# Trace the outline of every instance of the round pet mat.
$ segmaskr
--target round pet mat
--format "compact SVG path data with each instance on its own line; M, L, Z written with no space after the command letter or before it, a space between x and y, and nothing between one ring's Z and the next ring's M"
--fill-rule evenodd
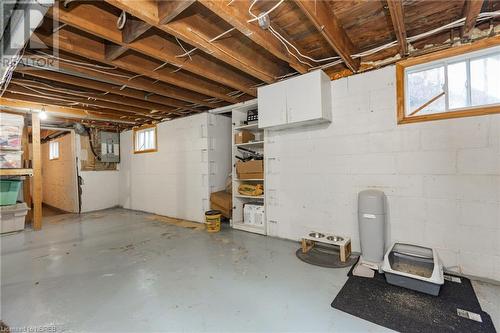
M340 268L349 267L355 264L359 256L351 254L346 262L341 262L338 249L321 245L316 244L311 250L306 253L303 253L301 247L296 252L296 256L301 260L307 263L318 266L329 268Z

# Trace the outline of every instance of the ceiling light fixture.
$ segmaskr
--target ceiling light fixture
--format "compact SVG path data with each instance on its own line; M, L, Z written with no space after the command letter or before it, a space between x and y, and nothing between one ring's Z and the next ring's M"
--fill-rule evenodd
M40 111L39 116L41 120L46 120L48 116L46 111L45 110L45 109L42 105L42 110Z

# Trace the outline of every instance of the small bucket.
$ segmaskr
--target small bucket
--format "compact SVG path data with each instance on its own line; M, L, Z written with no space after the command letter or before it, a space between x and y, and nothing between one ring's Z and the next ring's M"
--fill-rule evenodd
M212 210L205 212L205 216L206 220L205 225L206 223L206 228L207 232L211 233L215 233L220 231L221 225L221 212L217 210Z

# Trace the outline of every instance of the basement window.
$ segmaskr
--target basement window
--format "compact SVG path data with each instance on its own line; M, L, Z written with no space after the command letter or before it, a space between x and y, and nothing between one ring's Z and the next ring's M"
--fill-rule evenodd
M49 144L49 160L55 160L59 158L59 142L57 141L50 141Z
M140 128L134 129L134 153L140 153L153 152L157 151L157 132L156 134L157 129L155 125L148 126L144 126Z
M500 112L500 51L500 46L478 49L475 44L449 49L438 53L406 60L397 64L398 112L398 122L403 123L480 115ZM469 51L459 52L464 48Z

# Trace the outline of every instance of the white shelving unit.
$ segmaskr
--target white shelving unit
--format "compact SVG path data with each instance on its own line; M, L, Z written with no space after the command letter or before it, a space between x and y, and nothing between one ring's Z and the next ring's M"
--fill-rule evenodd
M257 122L246 125L242 124L247 118L247 111L257 109L257 99L251 102L247 102L242 105L236 105L232 110L232 124L233 122L232 139L233 189L233 210L231 224L233 228L249 232L265 235L267 234L266 218L263 219L263 225L255 225L244 223L243 214L243 208L245 203L256 202L260 202L264 204L264 213L265 211L265 195L256 197L252 196L242 195L238 193L238 186L243 183L254 184L261 181L266 187L265 179L237 179L237 175L235 167L237 160L235 157L238 153L238 147L243 147L251 149L260 153L264 153L264 130L259 128ZM256 141L242 144L235 144L234 139L234 135L242 130L247 130L252 132L256 137Z

